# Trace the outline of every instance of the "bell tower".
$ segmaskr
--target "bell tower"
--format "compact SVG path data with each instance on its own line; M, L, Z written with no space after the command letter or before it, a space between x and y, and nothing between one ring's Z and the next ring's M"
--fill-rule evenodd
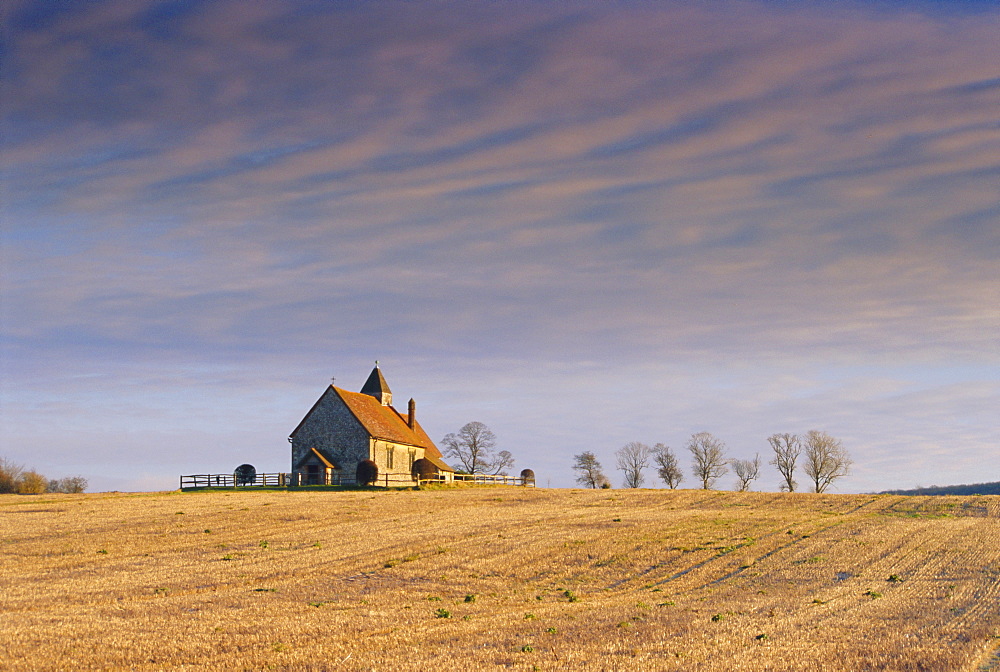
M366 394L375 398L384 406L391 406L392 398L392 394L383 375L380 370L376 359L375 366L361 390L361 394Z

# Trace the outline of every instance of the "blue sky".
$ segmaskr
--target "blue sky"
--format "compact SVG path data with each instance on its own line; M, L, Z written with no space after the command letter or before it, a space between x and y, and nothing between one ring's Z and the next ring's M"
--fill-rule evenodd
M727 443L731 457L768 456L767 435L821 429L841 438L857 464L837 486L843 492L1000 480L1000 182L1000 10L995 3L841 2L332 2L162 1L5 2L0 101L2 165L0 454L52 476L83 473L97 490L175 488L178 474L228 470L249 460L262 472L288 469L288 435L331 379L358 390L377 358L397 398L416 397L422 423L435 440L472 420L484 421L540 484L570 486L572 455L591 449L613 473L613 450L630 441L670 444L680 455L690 434L708 430ZM769 466L755 487L777 490L778 476Z

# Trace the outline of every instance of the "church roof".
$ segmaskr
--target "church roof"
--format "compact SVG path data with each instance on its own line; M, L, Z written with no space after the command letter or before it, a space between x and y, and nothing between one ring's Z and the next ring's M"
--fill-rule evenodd
M409 423L409 414L400 414L391 404L391 393L376 361L376 365L359 394L330 385L289 436L294 438L320 404L328 403L332 395L336 396L359 422L371 438L424 449L424 457L430 460L442 471L454 472L454 469L444 462L442 454L417 421L414 419L412 428ZM318 456L325 461L324 455Z
M293 466L293 470L299 470L310 458L314 457L318 458L325 467L336 469L339 469L335 462L321 450L314 447L311 447Z
M456 470L444 462L443 458L441 457L430 454L431 451L425 450L425 459L427 459L441 471L452 472Z
M373 438L424 448L425 456L441 468L452 470L444 461L441 453L417 421L412 429L408 425L406 416L402 415L391 406L383 405L375 398L367 393L356 393L330 386Z

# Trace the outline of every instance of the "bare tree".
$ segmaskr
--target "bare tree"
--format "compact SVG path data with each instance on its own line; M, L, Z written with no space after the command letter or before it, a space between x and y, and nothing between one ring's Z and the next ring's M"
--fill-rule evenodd
M640 488L644 480L643 470L648 466L651 450L647 445L637 442L630 442L616 451L617 468L623 472L625 477L623 486L627 488Z
M728 473L727 462L725 455L725 444L707 432L693 434L686 447L691 453L694 461L693 468L693 474L702 484L703 489L710 489L716 479Z
M653 460L657 467L657 472L660 478L667 484L670 489L676 489L683 479L683 475L677 459L669 447L661 443L657 443L653 448Z
M739 491L744 492L748 490L751 482L758 478L761 464L760 455L756 454L753 460L736 459L732 460L733 471L736 475L738 480L737 485Z
M48 482L47 492L54 493L83 493L89 485L87 479L81 476L75 476L73 477L67 477L60 479L53 479Z
M11 461L6 458L0 457L0 494L5 493L16 493L18 490L18 486L24 471L24 467Z
M573 470L577 472L576 482L583 486L595 489L605 487L609 482L603 471L602 467L594 454L588 450L582 453L574 456Z
M781 486L782 491L794 492L798 484L794 478L794 474L802 448L800 439L797 435L786 433L772 435L767 439L775 454L774 458L769 463L775 466L785 481Z
M833 481L848 474L852 461L848 453L840 441L826 433L811 429L807 434L804 443L804 471L813 483L815 492L820 493L825 491Z
M445 456L458 460L462 471L469 474L505 474L514 464L513 456L509 451L503 450L496 453L496 436L484 423L473 421L463 426L457 434L449 433L442 440Z

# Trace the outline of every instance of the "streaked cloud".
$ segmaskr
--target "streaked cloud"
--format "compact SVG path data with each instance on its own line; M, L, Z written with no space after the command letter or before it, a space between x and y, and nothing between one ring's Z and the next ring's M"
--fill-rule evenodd
M925 418L965 417L965 409L1000 402L1000 218L1000 120L997 116L1000 12L984 3L471 3L202 2L11 3L4 14L11 38L3 67L5 408L2 431L15 446L57 400L53 385L66 376L95 376L59 414L72 418L102 404L108 435L126 436L130 405L149 410L151 403L101 377L110 371L144 389L154 371L164 371L162 419L176 426L189 392L224 368L235 384L312 395L331 368L365 367L377 355L423 386L448 385L440 370L480 382L485 392L467 397L498 411L491 420L515 436L524 462L547 459L554 484L567 484L569 457L589 440L612 449L630 440L680 441L628 432L771 432L802 421L806 430L827 418L863 452L854 488L873 488L872 470L905 458L911 445L932 456L945 439ZM199 402L220 404L220 412L191 420L186 429L211 441L219 416L257 403L257 418L283 408L245 442L261 452L287 431L288 401L249 399L213 382ZM961 422L970 465L953 479L969 481L977 459L995 451L998 430L980 413ZM585 429L542 427L579 405L600 404L600 390L630 399ZM841 380L835 392L813 396L809 414L782 384L764 395L772 376L808 387L815 376ZM451 431L476 412L441 393L437 433ZM568 397L519 399L543 369ZM645 371L652 392L630 397L629 380ZM907 391L890 403L877 381L887 379ZM908 486L933 470L926 466L887 485ZM75 439L49 428L46 441L68 447ZM696 408L668 401L677 395L705 402ZM733 371L723 395L715 384L724 371ZM130 438L121 449L144 451Z

